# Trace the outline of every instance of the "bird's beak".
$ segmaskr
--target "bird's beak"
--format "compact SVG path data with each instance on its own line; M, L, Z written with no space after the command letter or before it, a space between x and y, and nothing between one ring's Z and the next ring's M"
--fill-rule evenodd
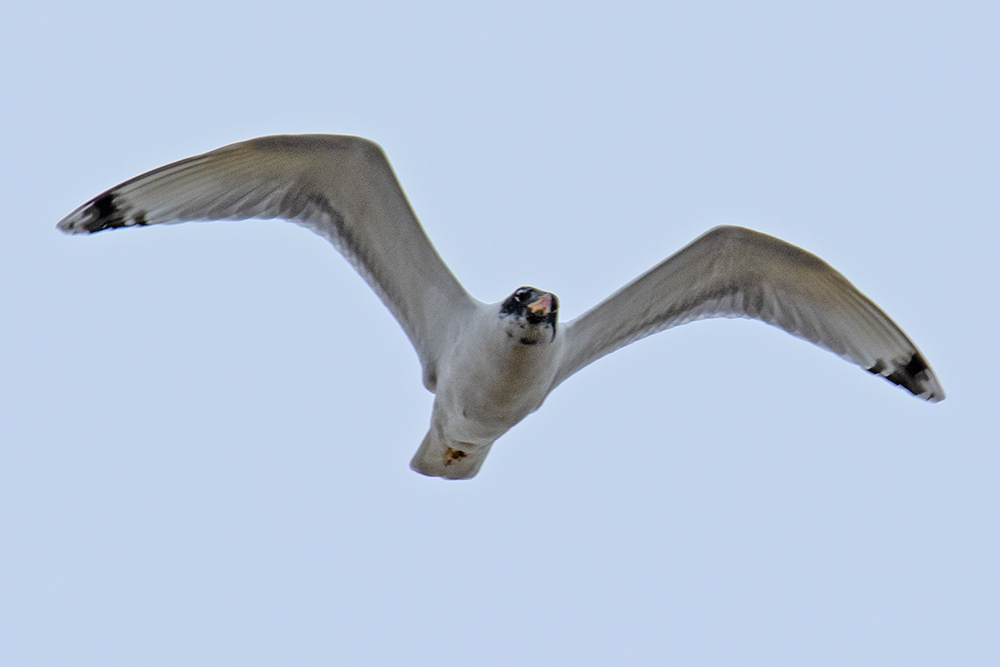
M530 314L537 316L545 317L551 313L552 309L552 295L546 293L526 305L526 307Z

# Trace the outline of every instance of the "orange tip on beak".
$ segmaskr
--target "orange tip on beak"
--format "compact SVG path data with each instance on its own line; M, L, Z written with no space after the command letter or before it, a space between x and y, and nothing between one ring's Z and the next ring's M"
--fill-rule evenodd
M552 296L549 294L544 294L527 305L528 311L532 314L546 316L551 312L552 306Z

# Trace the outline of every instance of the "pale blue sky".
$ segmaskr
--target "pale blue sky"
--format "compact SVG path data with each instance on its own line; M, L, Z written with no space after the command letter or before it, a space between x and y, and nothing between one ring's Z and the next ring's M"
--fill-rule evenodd
M15 3L0 8L0 169L6 236L0 250L0 663L14 665L606 665L994 665L1000 663L1000 473L993 374L998 366L996 249L1000 236L1000 8L989 2L683 3L233 3ZM559 294L564 319L579 314L713 225L736 222L780 236L824 257L884 308L921 347L949 396L934 406L773 328L745 321L700 322L652 337L596 363L562 385L541 409L498 442L479 477L464 484L420 477L406 466L427 427L432 396L421 387L416 355L388 312L331 246L300 228L276 222L193 224L69 238L55 232L55 222L102 189L161 164L253 136L292 132L360 133L381 143L434 244L472 294L491 302L528 283Z

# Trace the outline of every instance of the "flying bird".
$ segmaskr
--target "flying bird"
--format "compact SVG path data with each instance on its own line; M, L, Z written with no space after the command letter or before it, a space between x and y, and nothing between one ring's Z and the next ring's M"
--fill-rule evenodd
M645 336L702 318L739 317L758 319L814 343L930 402L946 397L934 373L908 336L875 304L819 257L777 238L735 225L713 228L576 319L559 322L557 295L529 286L520 287L502 302L486 304L470 296L438 255L413 212L380 146L361 137L330 135L278 135L239 142L149 171L97 195L58 223L58 229L75 235L123 227L210 220L282 219L301 225L325 238L344 255L394 315L418 353L424 386L435 395L430 427L410 464L417 473L451 479L475 477L495 441L541 405L549 393L568 377L599 358Z

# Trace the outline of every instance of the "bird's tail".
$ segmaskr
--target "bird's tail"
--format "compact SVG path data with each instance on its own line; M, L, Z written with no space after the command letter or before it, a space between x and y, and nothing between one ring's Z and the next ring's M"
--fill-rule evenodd
M411 461L409 466L415 471L428 476L434 476L450 479L469 479L477 475L493 444L477 445L469 443L446 443L436 428L432 426Z

